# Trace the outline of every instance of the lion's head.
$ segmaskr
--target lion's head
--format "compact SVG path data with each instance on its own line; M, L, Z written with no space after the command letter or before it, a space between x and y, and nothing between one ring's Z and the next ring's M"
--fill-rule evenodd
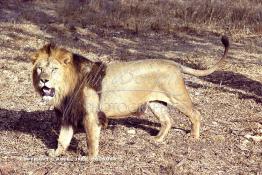
M76 69L73 62L73 54L65 49L59 48L51 44L47 44L40 49L35 52L31 55L31 59L33 64L33 72L32 76L33 80L33 84L36 90L45 101L52 101L56 104L60 102L61 98L70 92L74 88L77 81L77 76Z

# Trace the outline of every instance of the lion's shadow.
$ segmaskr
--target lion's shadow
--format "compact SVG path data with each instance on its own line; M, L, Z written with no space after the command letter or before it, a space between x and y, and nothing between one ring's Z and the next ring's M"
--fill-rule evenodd
M217 89L223 92L234 94L237 94L239 99L251 99L255 101L256 103L261 104L262 102L262 86L261 82L251 79L241 74L229 71L217 71L205 77L201 77L201 79L207 82L209 82L215 85L216 86L211 88ZM209 85L204 85L188 81L186 85L196 89L199 88L207 87Z
M30 134L39 139L43 142L48 149L52 149L56 148L57 144L57 140L59 132L59 127L60 123L55 114L54 110L38 111L29 112L25 111L19 111L3 109L0 108L0 131L12 131L26 133ZM105 129L113 130L117 125L121 125L125 126L129 128L134 128L143 130L153 136L157 135L159 131L160 123L153 122L143 118L133 117L129 117L122 119L115 119L109 120L109 126ZM74 137L70 145L70 149L73 150L77 149L78 145L78 141ZM83 133L84 131L83 127L79 126L76 131L76 133Z
M57 143L56 144L57 133L59 129L58 123L56 119L54 111L49 110L45 111L35 111L31 112L23 111L19 111L3 109L0 108L0 131L13 131L17 132L28 133L42 140L45 145L49 148L53 148L55 147Z

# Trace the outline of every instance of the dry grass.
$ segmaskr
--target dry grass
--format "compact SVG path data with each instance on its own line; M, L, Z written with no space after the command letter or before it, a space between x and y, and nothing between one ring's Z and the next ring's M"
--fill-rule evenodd
M204 78L199 78L185 75L186 84L195 105L202 115L201 139L197 142L190 140L187 133L190 127L188 120L174 109L170 109L173 121L172 128L164 144L155 143L151 136L156 135L160 125L150 113L127 119L110 121L109 127L101 132L100 155L104 158L113 158L113 160L102 160L94 162L84 161L76 161L76 158L85 158L86 149L85 135L80 128L72 142L68 153L59 160L50 159L46 154L47 149L56 147L57 127L54 112L49 107L39 103L39 99L34 92L31 81L31 63L27 54L48 42L53 41L69 50L87 57L92 60L100 60L105 62L134 60L139 59L154 59L158 58L167 59L196 68L201 68L214 64L222 53L222 48L217 31L208 32L206 28L200 27L193 32L187 31L179 31L169 34L161 32L147 32L136 35L121 28L105 28L94 25L89 25L90 20L85 26L71 24L74 26L69 28L64 24L56 3L44 1L10 1L6 3L0 2L0 141L0 174L62 174L204 174L261 174L262 166L261 162L262 142L257 142L249 138L261 135L262 122L262 64L261 60L262 48L261 36L256 33L250 34L245 34L245 38L231 39L231 46L227 65L224 69ZM180 1L189 3L194 1ZM248 1L251 4L256 1Z
M76 21L83 25L92 24L99 26L117 28L121 27L135 32L152 30L155 31L174 32L178 30L184 30L197 27L206 28L213 30L228 32L234 30L241 32L250 33L256 32L261 34L262 30L261 22L262 20L262 3L258 0L237 0L233 1L229 0L190 0L186 1L180 0L168 0L164 1L160 0L130 0L116 0L112 1L102 0L85 0L81 1L69 0L65 0L57 6L60 15L64 17L64 21L69 22Z

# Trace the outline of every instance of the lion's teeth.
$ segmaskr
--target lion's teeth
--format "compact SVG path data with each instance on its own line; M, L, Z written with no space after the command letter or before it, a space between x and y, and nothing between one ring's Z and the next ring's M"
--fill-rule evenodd
M45 93L49 93L48 94L50 93L50 89L43 89L44 94Z

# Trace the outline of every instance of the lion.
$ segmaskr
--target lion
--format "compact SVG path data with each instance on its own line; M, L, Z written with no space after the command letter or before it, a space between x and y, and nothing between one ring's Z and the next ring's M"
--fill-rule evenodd
M57 148L49 152L49 156L58 156L65 153L70 143L77 125L82 123L85 129L88 148L88 155L92 158L98 156L99 148L99 139L102 126L107 124L107 119L122 118L138 111L141 106L145 105L160 122L161 126L159 133L155 137L156 142L162 142L171 128L171 117L168 111L168 105L176 108L188 117L191 123L191 134L193 138L199 139L200 135L200 125L201 117L200 113L193 105L183 79L182 75L183 73L195 76L205 76L210 74L217 70L224 65L227 55L229 47L229 39L224 35L221 40L224 46L224 52L222 57L217 64L205 70L197 70L176 63L170 60L158 59L152 59L123 62L113 62L106 64L99 62L94 62L82 56L73 53L63 48L58 47L53 44L48 44L31 54L31 58L33 65L32 77L35 90L46 101L53 105L57 116L59 117L61 122Z

